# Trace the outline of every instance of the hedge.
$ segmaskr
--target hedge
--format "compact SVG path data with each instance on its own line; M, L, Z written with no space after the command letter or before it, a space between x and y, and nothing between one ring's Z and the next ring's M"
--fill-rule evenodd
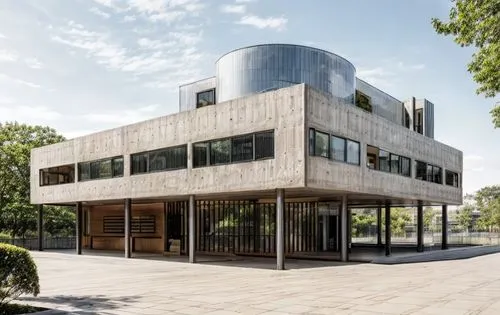
M37 267L28 250L13 245L5 244L0 244L0 309L4 308L6 304L16 299L23 294L30 294L36 297L40 292L39 278L38 274Z

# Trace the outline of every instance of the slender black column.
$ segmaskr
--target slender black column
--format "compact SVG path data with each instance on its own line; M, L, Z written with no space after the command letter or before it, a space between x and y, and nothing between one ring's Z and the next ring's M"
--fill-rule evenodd
M347 202L348 204L348 199L346 195L342 196L340 214L340 260L343 262L347 262L349 258L348 257L348 207Z
M390 213L391 205L387 203L385 207L385 255L390 257L391 253L391 217Z
M75 206L76 227L76 251L77 255L81 255L82 253L83 230L83 215L82 204L81 202L77 202Z
M423 252L424 250L424 221L423 210L423 206L420 202L417 207L417 252Z
M188 220L189 226L188 231L189 229L189 263L194 263L196 262L196 258L195 256L196 250L195 246L196 242L196 228L195 205L195 199L194 195L190 195L189 198Z
M442 205L442 249L444 250L448 249L448 220L447 209L447 205Z
M382 208L380 205L377 209L377 246L381 246L382 244Z
M277 264L277 270L285 270L284 243L284 214L285 202L284 189L277 189L276 204L276 242Z
M124 206L125 227L124 244L125 254L125 258L131 258L131 199L125 199Z
M164 248L164 252L170 251L169 250L169 244L168 233L167 229L168 221L167 202L164 202L163 217L163 232Z
M38 230L38 249L39 251L43 251L43 241L44 237L43 226L43 205L41 204L39 205L38 206L38 222L37 226Z

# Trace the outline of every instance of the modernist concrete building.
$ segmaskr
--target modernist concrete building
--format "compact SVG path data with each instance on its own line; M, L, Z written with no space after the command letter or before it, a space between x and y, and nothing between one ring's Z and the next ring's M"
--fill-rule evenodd
M187 255L193 263L197 253L246 254L277 256L277 269L283 269L285 257L331 253L346 262L350 235L349 212L356 207L377 207L379 232L384 208L386 222L390 222L390 209L395 206L412 206L418 209L418 250L423 251L423 205L441 206L445 219L448 205L461 205L463 152L434 140L433 104L426 100L401 101L357 78L354 64L332 53L311 47L281 44L268 44L237 49L222 56L216 63L216 76L180 87L179 113L85 136L33 150L31 158L31 201L40 206L40 232L42 232L43 205L74 205L77 211L77 251L81 254L82 248L124 250L127 258L134 252L154 252ZM386 254L391 255L391 224L386 224L384 243ZM446 218L443 222L443 249L446 245Z

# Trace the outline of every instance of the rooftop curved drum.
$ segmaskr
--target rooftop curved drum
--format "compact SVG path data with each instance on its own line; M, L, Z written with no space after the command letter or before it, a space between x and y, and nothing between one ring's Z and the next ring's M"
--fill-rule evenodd
M285 44L266 44L246 47L232 51L222 56L216 63L216 69L217 103L226 101L249 95L286 87L297 84L305 83L334 97L349 103L354 103L356 81L355 74L355 67L347 60L337 55L320 49L304 46Z

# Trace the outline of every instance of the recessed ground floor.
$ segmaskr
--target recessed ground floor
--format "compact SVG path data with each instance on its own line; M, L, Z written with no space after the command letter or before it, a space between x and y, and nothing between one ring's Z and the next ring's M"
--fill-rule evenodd
M170 257L156 260L148 258L127 259L89 254L78 256L73 251L61 252L34 252L33 254L38 268L42 290L38 297L23 297L20 302L82 314L139 314L143 315L166 314L379 314L472 314L500 315L500 273L493 272L500 263L500 254L496 254L469 259L393 266L318 261L288 260L286 264L294 268L278 274L274 270L275 261L271 258L253 257L249 263L242 264L238 261L208 262L200 255L198 265L172 261ZM254 268L265 264L269 268Z
M345 261L358 260L353 252L352 221L353 213L357 207L372 207L376 215L375 231L377 238L372 247L378 254L381 250L386 256L391 256L394 248L391 231L391 209L394 204L387 200L368 200L364 203L347 195L332 195L330 199L304 195L288 196L283 189L277 189L273 198L269 193L226 197L216 196L189 196L185 199L131 199L94 202L75 202L77 217L77 253L87 250L121 250L128 259L135 253L150 253L171 256L188 256L191 263L196 261L196 255L203 254L231 256L263 256L276 257L278 269L285 269L285 258L323 259ZM423 203L416 203L417 212L414 244L409 246L416 252L425 252L424 232ZM440 248L447 249L447 205L442 205L442 234ZM40 248L43 248L43 204L40 208L39 224Z

